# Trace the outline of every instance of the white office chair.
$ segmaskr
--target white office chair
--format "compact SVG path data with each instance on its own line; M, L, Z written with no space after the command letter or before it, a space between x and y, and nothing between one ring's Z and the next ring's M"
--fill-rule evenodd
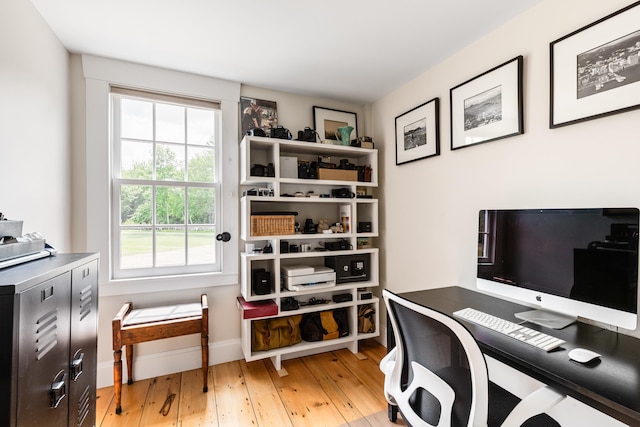
M384 392L388 402L398 407L404 419L412 426L444 427L481 426L543 426L545 427L560 425L545 412L566 397L547 387L542 387L521 400L489 381L487 364L477 343L468 330L453 318L411 302L384 289L383 295L395 337L396 345L381 361L380 368L385 374Z

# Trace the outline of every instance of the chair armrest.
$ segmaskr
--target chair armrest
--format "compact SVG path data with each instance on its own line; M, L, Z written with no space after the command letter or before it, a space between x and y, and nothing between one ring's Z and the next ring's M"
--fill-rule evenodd
M386 375L390 375L393 370L396 361L397 347L394 347L390 352L381 359L379 366L380 370Z
M501 427L519 427L528 419L536 415L546 412L567 397L559 393L548 387L541 387L523 398L517 406L512 410L503 423Z

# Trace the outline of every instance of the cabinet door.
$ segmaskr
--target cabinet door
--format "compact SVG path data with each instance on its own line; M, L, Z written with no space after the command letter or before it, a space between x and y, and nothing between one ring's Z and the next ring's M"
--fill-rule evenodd
M27 290L19 296L20 324L18 375L18 418L20 426L43 425L59 426L68 424L68 392L69 388L68 373L69 338L69 304L71 275L67 272Z
M71 333L69 369L70 390L69 395L69 425L81 427L95 425L95 416L97 360L98 280L98 262L94 261L72 270L71 289Z

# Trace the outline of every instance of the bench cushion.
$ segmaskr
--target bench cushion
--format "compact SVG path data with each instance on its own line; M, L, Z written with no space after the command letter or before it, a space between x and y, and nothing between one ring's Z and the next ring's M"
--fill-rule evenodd
M191 303L189 304L181 304L166 306L135 309L125 316L122 323L122 327L146 323L151 323L190 317L198 317L202 315L202 307L200 303Z

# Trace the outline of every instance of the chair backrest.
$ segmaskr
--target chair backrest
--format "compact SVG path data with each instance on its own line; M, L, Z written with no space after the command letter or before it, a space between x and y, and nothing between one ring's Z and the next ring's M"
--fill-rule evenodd
M409 301L384 289L383 295L396 340L396 360L390 380L388 393L392 396L403 415L411 425L440 426L486 426L488 411L488 374L485 359L475 340L463 325L448 316Z

